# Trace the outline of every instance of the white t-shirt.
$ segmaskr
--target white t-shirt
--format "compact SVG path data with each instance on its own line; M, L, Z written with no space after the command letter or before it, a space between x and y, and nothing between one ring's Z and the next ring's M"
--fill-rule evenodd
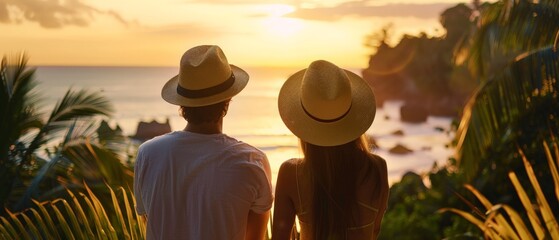
M184 131L176 131L153 139L142 144L139 149L135 166L134 189L137 204L136 209L139 214L148 214L147 239L244 239L247 225L248 212L262 213L270 209L273 201L270 179L265 169L269 169L269 163L264 153L254 147L222 134L200 134Z

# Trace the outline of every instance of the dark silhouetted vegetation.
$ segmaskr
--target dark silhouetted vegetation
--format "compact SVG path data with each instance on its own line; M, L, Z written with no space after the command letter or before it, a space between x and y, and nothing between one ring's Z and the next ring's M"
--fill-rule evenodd
M397 51L398 55L403 56L412 50L403 50L407 40L441 42L447 37L454 39L453 56L446 55L443 67L436 74L422 73L411 74L415 58L422 58L421 51L409 46L415 53L411 61L401 56L408 63L400 72L382 76L371 81L391 81L395 76L407 80L412 90L422 92L420 82L429 75L438 76L453 76L449 79L439 78L441 86L433 89L435 96L445 88L452 93L451 80L462 85L475 87L462 111L456 134L456 158L450 159L446 165L435 167L429 172L422 174L423 178L406 178L392 186L389 207L382 226L381 239L403 239L418 236L422 239L463 238L483 239L484 235L476 225L465 222L466 219L448 213L434 214L438 208L473 209L471 203L477 207L479 202L463 185L467 184L483 194L488 201L505 204L518 211L522 219L527 221L527 214L509 181L508 172L522 173L524 165L518 149L525 153L533 168L535 176L542 179L552 179L541 142L551 142L550 132L556 135L559 131L559 55L556 48L556 37L559 33L559 5L557 1L512 1L504 0L493 3L475 4L468 11L463 4L447 10L443 15L456 10L452 22L462 26L463 34L448 32L451 28L445 25L448 34L440 38L408 37L393 48L389 47L371 58L371 67L375 62L382 62L381 54L391 55L389 51ZM551 181L541 181L542 192L548 198L554 195L555 190ZM414 102L424 103L424 98L419 94L403 92L403 99L410 97ZM557 201L551 201L552 212L557 217L559 207ZM517 174L520 182L529 182L529 175ZM442 51L447 54L449 47L431 47L432 51ZM426 180L430 182L429 186L414 187ZM527 197L536 199L533 191L527 191ZM461 21L458 16L462 16L470 22ZM430 54L442 56L445 54L434 52ZM434 65L437 61L425 58ZM431 80L424 85L434 84Z

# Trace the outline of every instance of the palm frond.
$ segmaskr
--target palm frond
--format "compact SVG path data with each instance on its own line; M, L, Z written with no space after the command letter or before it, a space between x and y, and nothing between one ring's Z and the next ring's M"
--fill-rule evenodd
M486 23L490 24L495 23L502 27L497 29L496 41L500 43L499 47L503 47L509 49L518 49L524 51L528 51L547 46L553 43L555 33L559 30L559 24L556 19L559 19L559 8L551 1L506 0L500 7L491 9L498 14L490 14L488 19L482 19L482 28ZM493 19L496 15L499 19Z
M128 197L131 193L123 189L119 190L123 194L111 194L112 201L106 202L101 202L93 192L86 186L86 193L79 192L79 196L68 190L70 200L61 199L63 198L42 202L34 201L35 206L24 211L13 213L9 212L8 218L0 217L0 238L5 239L145 239L145 228L144 223L137 214L122 214L128 209L132 209L134 203ZM114 209L116 216L110 216L105 213L110 209ZM110 187L106 186L109 191L113 191Z
M123 165L122 160L111 151L86 139L86 140L81 141L66 145L66 146L62 154L74 164L74 175L83 177L88 180L107 181L112 186L118 185L131 187L133 180L133 173Z
M464 47L469 47L467 60L469 67L475 72L480 74L485 77L489 77L501 68L505 64L513 60L515 56L523 52L535 50L552 44L559 29L559 8L556 1L550 0L539 1L517 0L505 0L489 4L484 4L481 10L481 15L479 21L479 29L477 29L469 45Z
M495 230L490 227L490 225L485 222L484 221L477 218L473 215L465 211L453 208L443 208L438 211L439 213L450 212L454 213L469 221L469 222L473 224L477 227L482 230L485 235L491 237L489 238L495 239L498 235Z
M90 92L84 89L76 91L69 89L61 100L57 103L44 126L40 130L40 131L29 145L25 158L26 159L42 145L50 139L55 138L52 134L57 134L59 131L66 130L75 119L86 118L100 116L109 116L113 113L113 108L108 99L99 93L97 92Z
M101 115L109 116L113 113L113 108L108 99L106 98L98 92L90 92L84 89L76 91L72 89L69 89L64 96L61 101L58 102L54 108L49 118L48 122L54 122L72 120L81 117L89 117Z
M63 157L61 155L57 155L57 156L51 159L44 165L40 168L36 175L32 180L28 187L27 187L18 201L13 207L16 210L21 210L30 206L32 199L41 197L42 193L40 190L41 183L43 183L45 179L49 178L53 179L56 178L55 171L53 170L60 161L63 161Z
M60 147L63 147L68 144L84 142L82 141L88 138L88 142L95 144L116 154L117 157L122 160L126 160L128 157L130 145L133 143L126 137L118 125L114 129L110 127L107 121L103 120L101 121L75 121L71 126L71 131L68 131Z
M49 160L45 162L35 174L26 188L22 195L18 197L19 201L14 206L14 210L20 210L30 206L32 198L41 199L58 196L64 190L64 186L72 184L79 188L84 180L89 181L105 181L110 182L116 185L131 185L131 178L123 178L129 170L122 164L126 153L121 153L116 150L107 148L105 143L101 143L98 138L97 133L99 128L98 123L89 121L74 121L68 128L66 134L62 139L58 146L47 148L48 156ZM99 169L105 167L106 164L112 171L112 175L103 174ZM56 182L62 186L58 186L45 186L45 182ZM95 153L90 151L98 151L104 153ZM76 150L80 154L73 154ZM119 140L124 142L124 138ZM99 159L99 154L103 159ZM95 147L88 146L95 145Z
M550 114L541 118L543 122L539 125L546 126L547 118L559 117L559 102L558 98L559 88L559 54L549 47L541 50L525 55L508 67L500 74L490 79L481 85L469 101L465 108L464 113L456 134L457 144L456 150L458 162L468 179L474 176L482 160L487 157L488 149L495 149L497 144L512 142L522 124L518 122L523 114Z
M107 182L112 186L126 186L131 187L133 180L133 173L123 164L123 160L116 154L110 150L99 144L93 143L88 139L81 138L68 141L63 146L59 148L57 153L41 167L14 206L15 211L30 207L32 198L39 199L48 199L60 195L64 188L55 186L45 187L45 182L54 182L59 185L63 179L62 187L71 184L78 188L83 188L82 181L95 182Z
M491 208L487 215L478 218L462 210L450 208L439 210L443 212L447 211L455 213L474 224L485 233L488 239L559 239L559 225L556 216L550 206L549 201L559 202L559 195L555 195L555 199L551 198L547 199L539 183L549 179L539 179L533 170L531 164L519 148L519 153L522 157L526 173L530 180L530 184L535 194L534 199L531 199L514 172L509 172L509 177L524 208L524 214L528 219L524 219L518 210L503 204L492 205L482 194L472 187L467 187L485 206ZM559 147L554 137L552 135L553 143L553 148L556 154L553 156L547 146L546 142L543 143L545 149L549 168L552 173L552 182L556 189L559 188L559 180L553 172L559 172L556 162L559 160ZM525 221L529 221L530 225L526 224Z
M559 237L559 225L557 221L554 216L553 212L544 194L534 171L531 165L522 151L521 149L519 152L522 157L526 172L530 180L530 182L534 189L536 196L538 205L544 222L551 236L555 238ZM553 162L553 160L548 158L548 162ZM555 186L557 187L558 182L555 182ZM543 144L546 145L546 143ZM559 199L556 200L559 201Z
M6 161L10 146L16 142L20 136L31 129L42 127L41 115L36 106L40 99L38 93L34 90L37 85L34 76L35 70L26 67L27 59L24 54L11 58L3 57L0 67L0 150L0 166Z

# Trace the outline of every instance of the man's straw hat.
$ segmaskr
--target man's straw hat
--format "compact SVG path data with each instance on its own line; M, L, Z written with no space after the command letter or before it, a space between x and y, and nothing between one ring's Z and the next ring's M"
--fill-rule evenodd
M223 52L218 46L210 45L204 45L192 48L185 52L181 58L179 74L168 81L164 86L161 93L163 99L171 104L190 107L195 107L211 105L231 98L240 92L247 84L250 76L245 71L238 67L229 64L226 57Z
M300 71L289 77L283 85L280 91L278 101L279 113L284 123L297 137L309 143L320 146L333 146L345 144L358 138L368 130L374 119L376 111L376 106L374 93L367 83L359 76L349 71L342 69L331 63L323 60L319 60L311 63L308 68Z

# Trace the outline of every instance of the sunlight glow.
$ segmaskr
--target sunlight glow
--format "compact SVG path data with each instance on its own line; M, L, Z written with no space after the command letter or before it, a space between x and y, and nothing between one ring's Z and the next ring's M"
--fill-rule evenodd
M441 36L444 32L435 13L430 17L409 16L396 13L388 13L384 16L374 16L367 14L352 14L352 10L359 13L359 6L408 3L429 4L434 0L379 0L362 2L353 0L307 0L301 1L285 0L235 1L215 0L211 1L141 0L80 0L83 6L72 5L70 0L50 1L73 14L64 14L57 8L42 9L35 13L43 5L42 1L28 1L30 5L8 4L7 9L13 21L0 23L0 32L7 32L0 40L3 51L25 51L31 56L30 63L35 65L176 66L176 61L186 49L196 45L207 44L219 44L234 62L242 65L271 66L306 66L314 59L327 59L348 66L364 68L368 66L368 60L371 50L363 46L363 38L390 22L394 23L394 38L396 42L402 34L418 35L421 31L433 36ZM41 18L26 18L25 14L41 14ZM433 2L456 3L460 0L438 0ZM78 16L82 21L70 21L73 16ZM408 8L415 6L403 4ZM329 14L336 14L331 19Z
M272 17L280 17L293 12L296 10L295 7L291 6L292 5L278 4L270 4L264 6L263 9L266 12Z
M297 9L293 6L284 4L268 4L260 6L260 10L266 13L266 17L262 20L262 25L266 33L271 36L276 37L291 37L296 33L303 28L303 22L298 19L283 17L287 14L294 12Z
M287 37L292 36L303 28L303 24L301 20L289 18L279 17L271 17L264 20L263 23L264 27L269 34L275 36L283 37Z

